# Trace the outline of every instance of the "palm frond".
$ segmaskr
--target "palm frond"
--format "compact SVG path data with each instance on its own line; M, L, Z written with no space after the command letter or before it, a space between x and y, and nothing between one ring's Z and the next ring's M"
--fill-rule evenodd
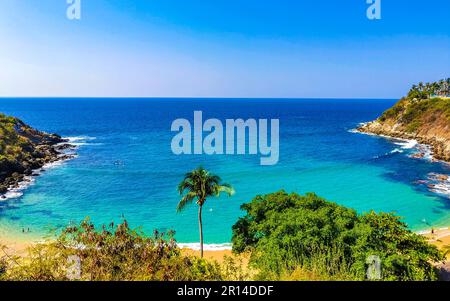
M191 180L192 179L186 178L178 185L177 189L180 195L182 195L186 189L187 190L191 191L195 190L193 184Z
M219 176L215 175L211 175L209 174L206 179L207 183L212 184L219 185L221 181L221 178Z
M190 172L185 174L183 181L178 185L177 189L180 195L183 195L186 191L186 194L180 201L177 207L177 211L180 212L184 207L193 202L196 198L198 203L201 207L209 196L219 196L221 192L227 193L230 196L234 194L234 190L231 185L227 184L221 184L221 179L219 176L212 174L208 171L202 167L200 167Z
M221 192L227 193L230 197L231 196L235 194L235 190L234 189L230 184L226 183L225 183L218 186L218 190L219 194Z
M196 197L196 194L193 192L188 192L185 196L184 195L178 204L176 210L178 211L176 212L181 212L187 205L191 204Z

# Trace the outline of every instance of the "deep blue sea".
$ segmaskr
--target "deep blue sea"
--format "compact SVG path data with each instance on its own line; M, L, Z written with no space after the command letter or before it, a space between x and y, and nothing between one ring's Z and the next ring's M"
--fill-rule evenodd
M395 212L403 217L412 230L418 230L450 224L450 200L448 196L434 193L420 181L428 178L430 173L450 174L448 165L408 157L414 150L408 143L351 132L359 123L372 120L394 104L396 100L292 99L106 99L0 99L0 112L19 117L33 127L72 138L78 145L77 158L45 171L19 197L0 202L0 235L21 235L21 228L30 229L30 233L23 235L41 235L55 227L61 227L71 221L79 221L88 216L97 224L117 222L124 216L133 227L141 226L145 232L175 230L177 241L184 243L198 242L197 205L180 214L175 210L179 197L175 188L185 173L201 165L222 177L224 181L233 185L236 191L234 197L209 198L203 212L205 244L229 243L231 236L231 227L242 214L240 205L251 200L255 195L273 192L283 189L289 192L314 192L330 200L363 212L370 210ZM179 118L193 119L194 109L203 111L204 118L231 119L263 118L280 120L280 162L273 166L260 166L259 156L201 155L173 155L170 145L174 134L170 129L173 120Z

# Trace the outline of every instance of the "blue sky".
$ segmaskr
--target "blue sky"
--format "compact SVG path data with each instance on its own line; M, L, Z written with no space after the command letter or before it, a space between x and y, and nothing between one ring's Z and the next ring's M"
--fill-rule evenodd
M272 97L399 98L414 82L431 81L450 76L450 0L381 0L382 20L371 21L366 18L367 0L299 0L295 1L279 0L81 0L82 20L72 22L66 18L66 0L1 0L0 5L0 96L54 96L179 97Z

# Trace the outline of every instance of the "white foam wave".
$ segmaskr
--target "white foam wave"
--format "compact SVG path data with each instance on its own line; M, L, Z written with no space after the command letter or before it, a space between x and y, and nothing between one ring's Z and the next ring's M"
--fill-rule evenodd
M27 189L34 184L37 176L41 175L43 171L59 167L65 163L68 159L47 163L42 167L38 169L33 170L32 176L25 176L21 182L19 183L17 187L10 187L5 194L0 194L0 201L4 201L10 199L20 198L24 194L23 191Z
M232 249L232 247L231 243L224 243L222 244L205 244L204 246L204 250L211 251L230 250ZM186 248L194 250L200 250L200 244L198 243L178 243L178 246L181 248Z
M23 196L23 191L35 183L35 177L39 176L43 171L59 167L65 163L68 160L75 158L76 154L66 150L58 155L59 160L45 164L45 165L38 169L33 170L31 176L25 176L21 182L19 183L17 187L12 187L8 188L7 192L3 194L0 194L0 201L3 200L18 198ZM74 137L65 137L69 142L64 142L58 144L63 145L68 143L75 146L80 145L87 142L84 141L96 140L96 137L84 136L76 136ZM75 141L80 141L77 143L72 143Z
M415 233L420 235L431 234L432 232L432 230L431 229L428 229L424 230L416 231ZM439 228L433 230L435 231L444 231L450 229L447 227L441 227Z
M414 139L410 140L406 140L399 142L394 142L394 144L401 146L402 149L410 149L415 148L418 144L417 140L413 140Z
M18 198L22 196L23 194L23 192L14 190L10 190L0 196L0 201L4 201L5 200Z
M89 141L97 139L95 138L97 137L83 136L73 136L71 137L64 137L65 140L66 138L69 142L85 141Z
M401 149L396 148L390 152L392 154L397 153L401 153L405 152Z
M57 161L45 164L41 169L35 170L39 173L43 170L55 168L60 166L64 164L64 162L62 159L61 161Z
M422 149L424 154L424 159L431 161L433 160L432 151L430 146L426 145L422 145Z
M96 143L80 142L76 142L74 143L70 143L70 144L78 147L83 146L88 146L86 145L92 146L96 146L103 145L103 143Z
M0 200L4 201L5 200L18 198L22 196L23 196L23 191L35 183L35 177L33 176L25 176L23 180L19 183L17 187L11 188L9 188L7 192L1 195L0 196Z
M97 139L96 137L84 136L76 136L72 137L64 137L69 141L61 144L63 144L68 143L76 147L87 146L87 145L92 146L103 145L103 143L95 143L89 142Z
M450 198L450 176L446 174L441 174L432 173L428 174L428 187L431 192Z
M76 136L72 137L65 137L63 138L68 140L67 142L59 143L63 145L65 144L69 144L76 148L83 147L81 146L103 145L103 143L94 143L88 142L97 139L96 137L84 136Z
M438 194L446 196L450 198L450 182L448 181L444 182L442 182L434 185L430 190L431 191Z

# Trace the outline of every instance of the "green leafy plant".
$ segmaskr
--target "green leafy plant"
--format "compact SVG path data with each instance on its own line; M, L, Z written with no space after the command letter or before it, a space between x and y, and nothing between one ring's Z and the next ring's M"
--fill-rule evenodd
M443 257L436 247L429 245L424 238L408 230L406 224L402 223L399 217L389 213L370 213L359 215L353 210L328 201L313 194L302 196L294 193L290 194L279 192L257 197L240 207L248 213L233 226L233 251L237 253L251 252L250 264L259 271L258 278L262 280L277 280L286 278L292 280L297 276L301 278L307 275L312 275L316 278L327 280L365 280L368 265L366 260L370 256L378 256L382 261L382 280L436 280L437 272L432 263L440 261Z
M32 281L77 280L104 281L151 280L168 281L222 280L223 278L219 264L215 262L210 262L196 257L184 256L170 233L166 234L155 231L152 237L148 237L139 230L130 229L126 221L117 225L112 224L97 230L87 218L78 225L73 225L66 228L56 239L30 247L28 256L9 262L7 271L3 273L3 278L7 280L28 280ZM74 257L80 260L80 270L79 277L73 279L68 272L72 264L69 259Z

